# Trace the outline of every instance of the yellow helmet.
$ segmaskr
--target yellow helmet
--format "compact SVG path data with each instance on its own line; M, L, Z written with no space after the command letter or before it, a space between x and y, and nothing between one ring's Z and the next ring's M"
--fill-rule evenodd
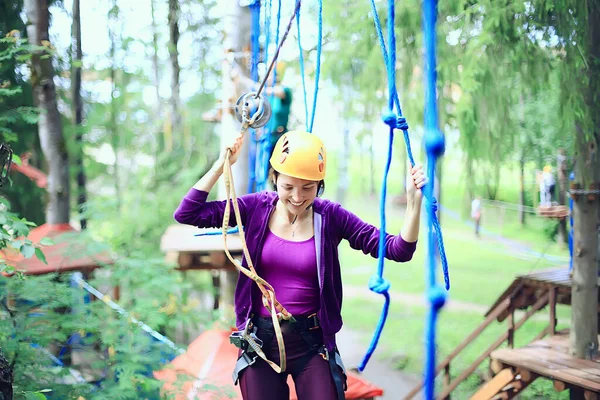
M316 181L320 181L324 179L326 170L326 154L323 142L316 136L310 133L302 131L289 131L281 136L275 145L273 152L270 159L270 163L274 170L282 174L301 179Z
M552 167L548 165L546 165L545 167L544 165L543 171L546 172L552 172Z

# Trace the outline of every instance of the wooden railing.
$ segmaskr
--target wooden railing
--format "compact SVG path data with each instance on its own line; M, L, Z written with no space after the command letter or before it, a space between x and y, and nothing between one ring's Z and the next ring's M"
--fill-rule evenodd
M475 371L484 360L506 340L511 349L514 344L514 333L535 313L550 302L550 319L554 319L554 323L552 323L540 333L536 339L538 339L550 332L554 332L555 322L555 290L552 288L541 295L533 305L515 325L514 320L514 298L510 296L506 298L500 303L495 308L479 326L452 351L437 367L435 372L436 376L443 370L444 372L444 384L442 392L436 397L443 400L449 399L452 391L462 382ZM450 372L450 366L452 361L471 343L482 333L484 329L505 312L509 313L507 320L508 324L507 330L502 334L467 368L458 375L455 379L451 379ZM407 400L411 399L420 392L424 385L423 380L403 398Z

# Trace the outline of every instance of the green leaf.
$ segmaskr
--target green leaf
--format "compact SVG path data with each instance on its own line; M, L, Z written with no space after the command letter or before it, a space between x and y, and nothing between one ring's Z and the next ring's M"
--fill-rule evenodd
M30 393L26 393L26 399L29 400L46 400L46 397L42 394L38 392L28 392Z
M52 239L48 237L44 237L40 240L40 244L44 246L49 246L54 245L54 243Z
M19 155L13 154L12 158L12 162L17 165L21 166L22 165L22 161Z
M47 393L52 392L52 389L42 389L37 392L39 393Z
M21 254L26 258L30 258L34 255L35 251L36 248L32 245L27 243L23 245L20 250Z
M41 249L36 247L35 250L35 254L37 258L45 264L48 264L45 256L42 250Z

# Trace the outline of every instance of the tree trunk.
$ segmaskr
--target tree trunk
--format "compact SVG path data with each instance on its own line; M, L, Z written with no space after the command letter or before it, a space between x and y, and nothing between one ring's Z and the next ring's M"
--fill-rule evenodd
M371 124L369 123L370 138L369 159L369 172L370 170L369 177L370 181L369 184L369 188L370 188L369 192L371 196L376 196L375 179L376 181L375 172L375 137L376 133Z
M170 35L168 48L169 52L171 69L171 85L170 108L170 117L172 133L174 137L174 148L177 149L181 144L180 138L182 125L180 111L180 68L178 58L178 42L180 34L178 25L179 15L179 5L178 0L169 0L168 22Z
M220 0L218 7L223 13L221 17L224 29L224 47L225 55L240 51L247 46L250 36L250 13L247 7L240 7L237 0ZM240 124L234 116L230 107L231 103L236 100L241 93L236 93L236 87L231 78L231 65L225 56L222 63L222 115L220 127L221 135L221 148L231 143L235 137L239 134ZM238 275L238 271L222 270L220 274L220 299L219 306L222 317L229 321L233 316L233 302L235 286ZM248 185L248 153L250 137L245 137L238 160L232 167L236 194L239 196L247 193ZM219 198L224 199L226 195L224 183L224 179L219 180Z
M87 201L86 184L86 177L83 165L83 135L82 128L83 108L81 94L81 78L82 70L81 66L82 58L81 35L80 0L73 0L72 45L71 55L72 59L72 74L71 78L72 100L72 113L73 123L76 133L75 137L77 145L76 165L77 171L77 203L80 216L80 223L82 231L87 228L87 220L85 217L85 205Z
M558 188L557 199L559 205L566 205L566 194L568 175L566 157L564 149L559 149L557 157L557 178ZM567 218L559 220L558 231L558 240L561 245L566 246L568 245L568 241Z
M520 173L519 178L520 189L519 194L519 218L520 224L524 226L526 224L525 201L526 203L525 188L525 156L523 153L519 161L519 169Z
M0 348L0 400L13 400L13 372L10 363L6 360Z
M347 125L343 128L343 147L342 152L338 166L339 166L339 181L338 183L336 201L344 205L346 197L349 184L349 180L348 161L350 157L350 148L349 129Z
M598 289L597 285L598 273L598 235L597 231L600 195L595 195L577 195L574 201L574 241L572 291L572 318L570 334L570 353L580 358L591 358L598 350ZM598 153L600 142L600 99L596 98L600 90L600 10L595 3L588 3L587 51L588 65L588 84L581 87L586 91L585 97L588 108L587 114L591 119L591 132L586 132L579 125L576 134L576 153L575 186L584 189L599 189L600 175L600 157Z
M162 147L160 138L161 138L160 129L161 131L161 98L160 93L159 62L158 51L159 53L158 40L158 31L155 14L156 8L155 0L151 0L151 16L152 20L151 24L152 28L152 59L153 81L155 91L156 101L154 117L155 119L155 125L156 132L153 136L154 174L156 176L158 172L159 164L159 154Z
M70 190L68 154L62 128L61 117L57 109L56 88L54 82L54 71L52 63L52 57L43 57L49 54L43 50L38 50L33 53L31 60L31 80L33 85L36 104L41 110L38 123L38 130L41 146L48 165L48 182L47 189L49 196L46 219L49 224L68 223L70 214ZM30 42L35 45L49 47L49 13L47 0L25 0L24 4L28 21L27 31Z
M119 155L120 139L117 122L117 118L118 108L116 96L117 89L116 64L116 23L109 23L110 50L109 50L111 62L110 72L111 86L110 118L109 127L111 141L111 145L115 158L113 166L113 179L117 206L117 210L120 212L122 204L122 198L120 186ZM118 18L118 13L111 13L108 18ZM113 10L118 7L116 0L113 0Z

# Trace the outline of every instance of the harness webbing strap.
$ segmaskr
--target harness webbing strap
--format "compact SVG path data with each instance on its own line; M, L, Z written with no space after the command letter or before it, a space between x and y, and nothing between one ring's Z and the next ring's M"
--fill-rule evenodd
M256 283L262 294L263 306L269 310L272 319L280 357L280 365L268 360L261 347L251 336L247 329L242 333L243 337L257 354L264 360L278 373L286 371L286 355L283 337L279 323L280 318L294 323L296 319L281 304L276 298L274 288L266 281L257 274L250 256L246 241L236 194L230 160L231 150L227 149L223 170L226 192L226 204L224 213L222 229L224 242L224 248L226 255L238 270ZM231 210L233 206L244 256L248 264L248 268L243 267L229 252L227 244L227 236ZM281 48L286 39L292 25L294 18L300 7L301 0L296 0L295 9L290 19L281 41L278 45L265 77L255 94L255 99L259 97L278 57ZM247 105L242 108L242 123L239 135L243 138L249 128L261 114L260 110L251 115Z
M239 271L255 282L259 288L262 294L263 304L270 312L274 328L279 351L280 361L280 366L268 359L260 347L252 338L247 331L244 332L243 337L260 357L266 361L275 371L279 373L286 370L286 356L284 342L279 321L280 318L293 322L293 317L276 298L274 288L266 281L258 275L253 265L246 242L244 231L241 221L241 215L235 190L230 160L231 151L228 150L225 158L224 169L224 175L226 191L226 204L223 221L223 228L224 247L226 255ZM242 246L243 253L249 268L244 268L238 261L234 259L228 249L227 242L227 234L231 211L232 206L239 229L239 235ZM242 136L247 128L247 123L243 123L241 132Z

